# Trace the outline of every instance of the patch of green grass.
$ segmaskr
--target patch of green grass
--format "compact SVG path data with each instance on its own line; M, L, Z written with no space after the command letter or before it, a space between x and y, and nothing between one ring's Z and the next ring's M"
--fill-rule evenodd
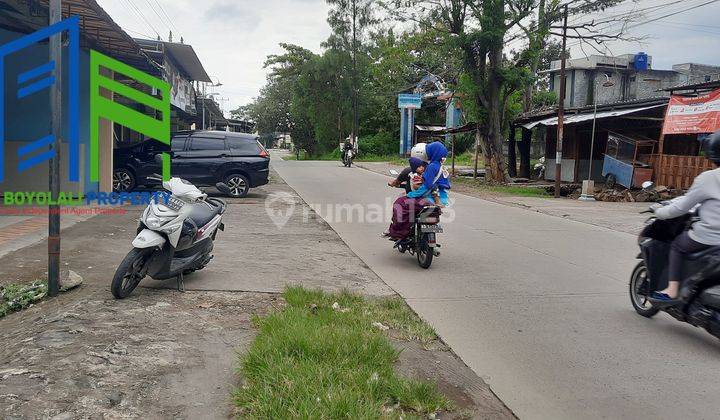
M436 333L430 325L422 321L408 306L402 298L395 297L375 300L367 303L365 315L369 319L378 321L391 328L392 333L395 337L407 340L412 340L427 344L437 339Z
M488 184L481 180L476 180L471 177L456 177L451 181L461 185L468 186L481 192L486 192L512 196L535 197L547 197L549 195L544 188L514 185Z
M407 159L402 159L396 155L385 155L363 154L359 154L355 161L362 162L390 162L394 160L402 160L407 165Z
M39 280L28 284L8 284L0 287L0 318L10 313L21 310L42 299L47 295L47 286L45 282Z
M474 166L475 158L474 152L467 151L458 155L455 161L456 166ZM478 168L484 168L484 159L481 154L478 159ZM446 162L446 166L451 166L451 158L448 158Z
M373 322L380 322L411 337L430 339L436 337L429 327L420 327L421 322L400 299L391 299L371 301L350 293L328 294L321 291L292 287L283 294L288 305L280 311L255 321L260 331L248 352L241 359L241 371L245 382L235 393L235 402L244 418L314 418L327 419L405 418L427 414L450 408L450 404L432 383L407 379L397 376L393 366L398 357L398 352L380 330L373 326Z
M455 165L458 166L474 166L474 154L469 151L456 156ZM406 166L408 162L407 158L395 155L391 156L387 156L385 160L392 164L402 166ZM484 168L484 161L482 156L479 157L478 168ZM448 157L445 162L445 166L449 168L452 164L452 160L451 157Z

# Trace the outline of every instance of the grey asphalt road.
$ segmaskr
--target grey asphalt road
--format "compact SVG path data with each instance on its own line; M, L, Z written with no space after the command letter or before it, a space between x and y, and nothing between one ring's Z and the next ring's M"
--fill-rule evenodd
M502 400L522 419L639 418L718 418L720 411L720 376L716 375L720 354L720 342L703 331L675 321L662 313L650 321L635 314L627 296L627 282L638 252L634 235L455 194L454 220L444 222L445 233L439 236L443 252L428 271L420 269L415 259L392 250L390 241L378 238L389 222L389 204L401 191L385 187L388 177L358 168L343 168L339 162L301 162L273 159L273 167L302 198L325 219L358 256L422 316L472 369L486 380Z

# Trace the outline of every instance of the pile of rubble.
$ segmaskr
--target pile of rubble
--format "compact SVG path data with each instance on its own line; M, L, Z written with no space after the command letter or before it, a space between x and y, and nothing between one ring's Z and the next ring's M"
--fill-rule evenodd
M598 201L615 202L652 202L671 199L681 194L681 191L672 190L664 186L658 186L649 191L641 190L619 189L595 188L594 198ZM569 198L578 198L581 194L581 188L578 188L569 195Z

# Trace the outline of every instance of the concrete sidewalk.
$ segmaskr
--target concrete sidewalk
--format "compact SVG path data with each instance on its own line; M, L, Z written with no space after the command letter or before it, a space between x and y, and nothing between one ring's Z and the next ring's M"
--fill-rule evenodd
M48 215L8 215L7 213L10 209L6 206L0 206L0 210L3 210L0 215L0 257L9 253L40 242L46 239L48 234ZM77 223L90 219L94 215L71 214L61 215L61 231L73 226ZM24 208L19 207L19 212Z
M512 196L485 192L473 192L470 187L463 186L457 193L478 197L501 204L517 207L536 212L627 233L638 234L644 223L648 216L639 213L648 208L649 203L601 202L587 202L564 198L557 199L553 198ZM390 169L401 171L402 167L384 162L359 162L355 166L374 172L390 176Z

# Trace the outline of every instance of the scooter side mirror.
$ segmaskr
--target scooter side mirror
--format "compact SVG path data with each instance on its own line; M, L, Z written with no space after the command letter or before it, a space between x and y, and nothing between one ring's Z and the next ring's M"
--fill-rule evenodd
M232 192L230 188L224 183L220 182L215 185L216 188L223 194L230 196L232 195Z
M399 175L399 172L398 171L394 169L390 169L389 173L391 174L389 175L395 176Z

